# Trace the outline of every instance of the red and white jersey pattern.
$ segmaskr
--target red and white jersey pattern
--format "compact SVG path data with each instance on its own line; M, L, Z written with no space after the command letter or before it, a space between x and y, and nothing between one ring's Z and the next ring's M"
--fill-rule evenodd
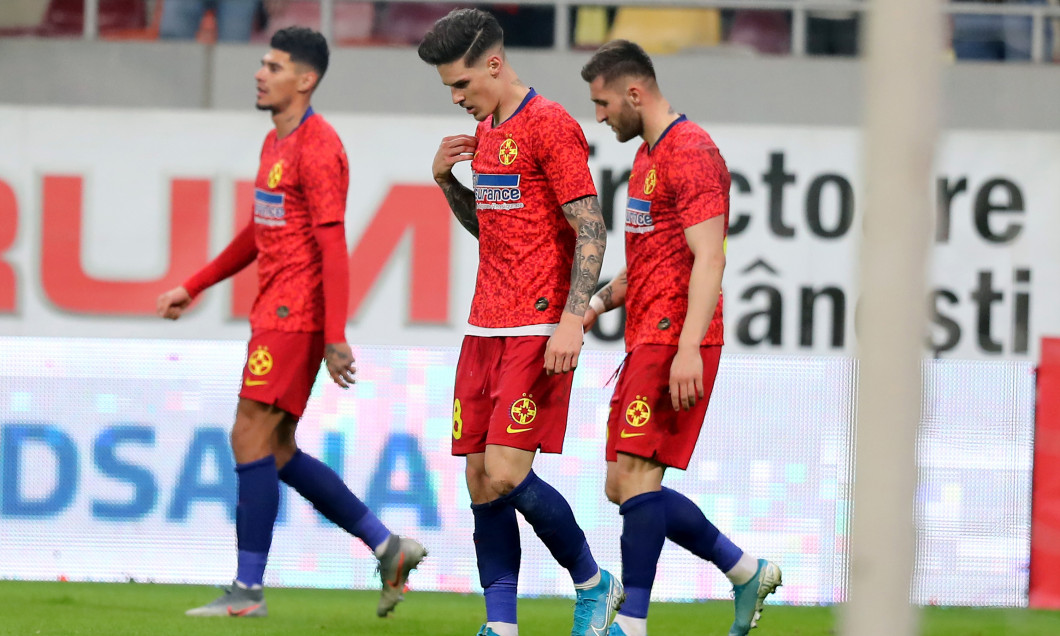
M489 119L479 123L476 131L477 147L472 166L479 230L479 268L469 320L469 334L490 335L490 329L506 329L505 335L515 335L511 328L557 324L568 297L576 234L565 217L561 205L596 193L588 166L588 145L580 126L560 105L537 95L532 89L513 116L495 127ZM541 331L524 330L525 335Z
M293 332L323 331L324 325L324 306L321 253L313 232L315 226L344 221L349 176L347 156L340 138L331 125L310 109L298 127L283 139L278 139L275 128L266 137L255 184L254 213L259 289L249 320L254 331L271 330Z
M694 258L683 233L685 229L719 215L725 215L725 232L728 228L730 175L721 154L711 138L701 127L681 116L663 134L652 149L644 142L637 152L629 182L625 227L628 285L625 305L627 313L625 335L627 352L644 343L674 345L678 343L688 307L689 279ZM722 299L719 294L717 306L702 345L723 345Z

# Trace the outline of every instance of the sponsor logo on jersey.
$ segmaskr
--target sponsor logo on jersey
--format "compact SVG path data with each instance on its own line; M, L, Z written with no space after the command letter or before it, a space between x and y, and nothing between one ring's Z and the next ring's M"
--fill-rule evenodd
M284 208L285 197L285 193L272 193L259 189L255 189L254 202L254 217L255 223L272 226L283 226L286 224L285 217L285 206Z
M651 201L630 197L627 203L625 231L629 233L646 233L655 230L653 219L651 215Z
M524 204L521 200L520 180L521 174L479 174L475 173L473 179L477 210L506 210L522 208Z

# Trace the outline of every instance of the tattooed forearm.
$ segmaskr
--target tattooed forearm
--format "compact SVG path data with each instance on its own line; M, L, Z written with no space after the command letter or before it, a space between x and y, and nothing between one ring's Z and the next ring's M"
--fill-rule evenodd
M627 278L627 271L624 267L615 278L596 294L603 301L605 309L609 311L624 304L625 292L628 283Z
M588 306L588 302L597 285L606 245L606 228L597 196L588 196L563 205L564 214L577 232L570 290L565 309L574 315L583 316Z
M603 301L605 311L608 311L614 308L613 303L613 290L610 282L595 294Z
M338 362L345 364L352 360L352 356L345 351L339 348L334 344L327 344L325 347L325 357L329 358L337 358Z
M627 268L622 268L618 274L595 294L603 303L604 311L609 311L618 307L624 305L627 286Z
M474 193L460 183L454 177L441 185L445 197L456 218L467 231L478 239L479 233L476 204Z

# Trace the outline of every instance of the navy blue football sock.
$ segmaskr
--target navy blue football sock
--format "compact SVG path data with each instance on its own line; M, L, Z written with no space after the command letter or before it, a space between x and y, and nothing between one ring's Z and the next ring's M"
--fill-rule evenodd
M278 511L279 499L278 477L274 457L270 455L262 459L236 466L238 489L238 499L236 511L236 522L238 554L236 579L247 586L261 585L273 534L273 528Z
M487 615L487 622L499 622L517 624L517 586L521 557L520 535L515 509L505 501L499 499L493 502L471 505L474 518L474 538L480 582L484 590Z
M656 573L657 566L666 537L665 503L662 492L654 491L632 497L620 506L619 511L623 518L623 532L621 536L621 555L626 599L620 611L622 615L638 618L647 618L651 591Z
M596 575L599 569L591 553L583 532L577 522L569 505L560 493L540 478L531 470L525 479L509 493L502 498L521 513L561 566L568 570L575 585L582 584Z
M712 562L723 572L728 572L737 562L743 553L741 549L735 545L710 522L696 504L680 493L664 487L661 491L665 502L665 511L667 538L701 558Z
M294 489L307 500L326 518L349 533L359 538L373 551L390 536L390 531L350 490L334 470L315 458L298 449L293 456L279 472L279 478Z

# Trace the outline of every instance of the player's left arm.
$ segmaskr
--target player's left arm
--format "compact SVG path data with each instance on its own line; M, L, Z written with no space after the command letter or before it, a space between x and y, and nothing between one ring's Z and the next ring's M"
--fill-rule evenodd
M355 361L352 351L345 338L345 328L348 299L349 269L344 224L339 222L315 226L313 230L314 236L321 251L325 317L324 333L325 347L325 363L329 374L334 382L344 389L355 382Z
M721 214L684 229L685 239L694 257L689 283L688 307L679 340L677 353L671 366L670 377L670 393L674 409L691 409L698 400L704 399L703 369L700 348L716 309L721 291L721 283L726 261L724 249L725 227L725 217Z
M667 178L673 185L676 199L681 207L677 212L686 243L693 256L693 263L688 283L688 306L679 338L677 353L671 365L669 388L674 409L690 409L705 396L701 347L720 300L722 278L726 261L725 242L729 204L730 177L723 159L714 144L692 143L678 150L668 163Z
M600 205L588 166L589 148L581 128L569 114L561 110L552 112L535 128L539 136L536 145L539 149L537 161L545 175L558 201L564 202L561 207L566 220L576 232L576 239L568 298L558 326L546 346L544 367L548 374L569 372L577 366L583 339L583 318L598 282L606 244L606 229Z
M583 319L598 282L606 243L606 229L597 195L589 195L567 203L562 207L566 219L574 229L577 235L571 273L570 288L566 304L559 323L546 348L545 367L548 373L564 373L573 370L577 365L583 340Z
M345 209L349 180L347 156L339 138L333 131L322 130L316 147L303 155L300 168L315 239L321 251L324 315L325 365L332 380L344 389L355 382L355 359L345 337L345 328L348 304L349 284L349 265L344 223Z

